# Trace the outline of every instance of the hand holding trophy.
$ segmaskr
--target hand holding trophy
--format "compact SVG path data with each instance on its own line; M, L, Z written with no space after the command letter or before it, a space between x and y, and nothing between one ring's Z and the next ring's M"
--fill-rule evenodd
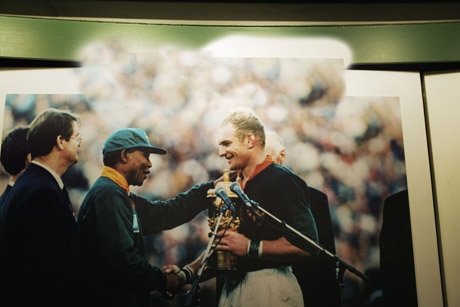
M233 231L237 230L241 222L237 212L239 211L235 204L235 200L239 197L230 190L231 180L230 182L229 170L224 170L223 181L218 183L215 188L208 190L207 197L215 198L214 203L214 210L209 210L208 224L212 231L215 228L218 222L218 230L225 229ZM236 257L227 251L216 251L216 257L208 265L208 269L220 271L232 271L236 270ZM220 221L219 218L222 213Z

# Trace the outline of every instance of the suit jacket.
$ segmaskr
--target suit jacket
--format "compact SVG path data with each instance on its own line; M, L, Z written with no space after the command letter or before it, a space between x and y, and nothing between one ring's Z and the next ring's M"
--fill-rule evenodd
M342 306L340 291L336 278L334 261L328 256L320 255L319 257L315 257L301 263L293 265L293 271L297 278L301 287L303 293L305 306L317 307L322 306L327 307ZM314 216L318 233L319 244L334 255L336 251L334 240L334 236L327 196L326 194L309 186L310 208Z
M45 169L35 164L30 164L16 182L10 193L8 202L5 209L5 239L6 261L0 265L5 266L0 270L6 273L10 281L4 290L6 294L13 295L14 306L24 306L28 304L36 306L59 306L75 304L75 288L79 282L78 253L79 249L76 223L67 191L59 186L54 177Z
M8 202L9 194L12 188L12 186L8 184L0 198L0 265L4 263L5 263L6 252L5 241L4 232L5 234L5 218L4 213L5 215L6 207ZM8 282L4 274L0 274L0 284L4 284ZM1 289L0 292L1 294Z
M382 280L383 300L385 306L417 306L417 299L415 275L409 206L408 191L407 189L387 197L384 202L382 226L380 236L380 267L382 274Z
M5 189L3 193L0 197L0 238L1 238L4 232L4 222L5 218L4 216L6 209L6 205L8 201L10 190L11 192L12 186L8 184ZM0 242L0 246L2 246L1 244ZM1 239L0 241L1 243ZM1 253L1 249L0 251Z

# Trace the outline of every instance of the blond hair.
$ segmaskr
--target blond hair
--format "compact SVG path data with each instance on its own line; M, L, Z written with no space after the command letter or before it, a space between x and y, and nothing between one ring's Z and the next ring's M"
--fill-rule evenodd
M259 117L249 108L243 108L241 107L234 110L223 120L222 125L225 125L229 123L233 125L235 129L235 134L241 142L249 133L253 133L260 144L264 147L265 145L265 130L263 125Z

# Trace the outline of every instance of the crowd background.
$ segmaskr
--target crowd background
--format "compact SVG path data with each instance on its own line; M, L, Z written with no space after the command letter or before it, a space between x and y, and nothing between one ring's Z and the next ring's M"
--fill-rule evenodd
M105 140L114 130L124 127L138 127L146 130L151 142L169 150L166 156L150 155L153 165L150 175L142 187L132 188L133 192L155 199L169 198L197 183L218 178L226 167L226 161L218 156L218 147L214 133L228 110L239 105L251 106L269 129L276 131L284 138L287 155L284 165L296 172L310 185L324 192L328 196L338 256L362 272L379 269L379 238L383 201L386 197L407 187L399 101L397 97L344 97L345 87L343 62L339 59L214 58L199 51L170 47L143 54L128 53L123 45L113 40L87 46L81 53L82 68L74 69L80 81L81 93L63 95L7 94L2 131L30 122L38 112L47 107L67 109L80 115L83 140L79 153L80 161L63 176L76 212L89 188L99 175L102 168L102 147ZM174 264L183 265L195 259L208 243L207 213L203 212L190 222L179 227L145 238L150 261L153 265ZM344 299L346 306L362 306L363 281L352 273L345 272ZM214 296L214 284L212 280L201 285L202 305L210 304ZM0 189L4 189L8 181L8 174L2 169L0 179ZM179 300L163 303L167 306L178 305Z

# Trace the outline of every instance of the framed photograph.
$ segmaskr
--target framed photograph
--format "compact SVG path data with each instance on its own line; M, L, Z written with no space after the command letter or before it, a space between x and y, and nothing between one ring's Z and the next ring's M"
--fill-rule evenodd
M442 243L443 269L445 281L444 285L449 298L446 304L453 305L458 304L459 300L455 298L458 293L456 286L459 282L457 255L460 251L457 243L457 234L460 230L460 226L455 217L459 214L458 202L460 198L460 191L456 187L460 179L460 164L455 162L460 153L460 140L454 131L460 130L460 123L457 116L460 111L459 97L460 71L459 72L437 73L425 74L424 78L426 93L426 106L429 116L428 122L430 129L430 136L432 152L432 163L435 170L433 177L434 184L436 188L438 219L439 217L439 238Z
M301 176L309 185L325 193L328 198L337 255L362 272L379 268L379 236L382 220L382 209L385 198L404 189L409 191L410 213L418 300L427 306L442 306L441 286L438 253L421 86L419 73L347 70L353 56L342 42L329 39L226 37L195 50L168 47L141 53L133 53L122 44L113 40L82 48L81 61L83 67L64 69L25 69L0 71L0 102L3 131L22 124L28 124L38 111L48 107L66 108L80 115L82 140L79 162L64 175L75 211L102 168L102 146L108 135L121 127L139 127L146 130L151 142L167 149L167 157L151 155L152 165L151 174L142 187L133 188L134 192L150 198L169 198L197 183L218 178L226 168L225 160L219 157L214 133L225 113L237 106L249 106L260 116L267 129L273 130L283 137L287 153L285 165ZM151 263L158 266L173 263L185 264L194 259L207 245L209 227L204 212L190 222L174 229L146 238ZM345 272L346 299L351 304L359 302L357 290L362 281L350 272ZM7 176L2 169L0 181L2 188L7 184ZM212 294L214 284L206 284L203 290Z

